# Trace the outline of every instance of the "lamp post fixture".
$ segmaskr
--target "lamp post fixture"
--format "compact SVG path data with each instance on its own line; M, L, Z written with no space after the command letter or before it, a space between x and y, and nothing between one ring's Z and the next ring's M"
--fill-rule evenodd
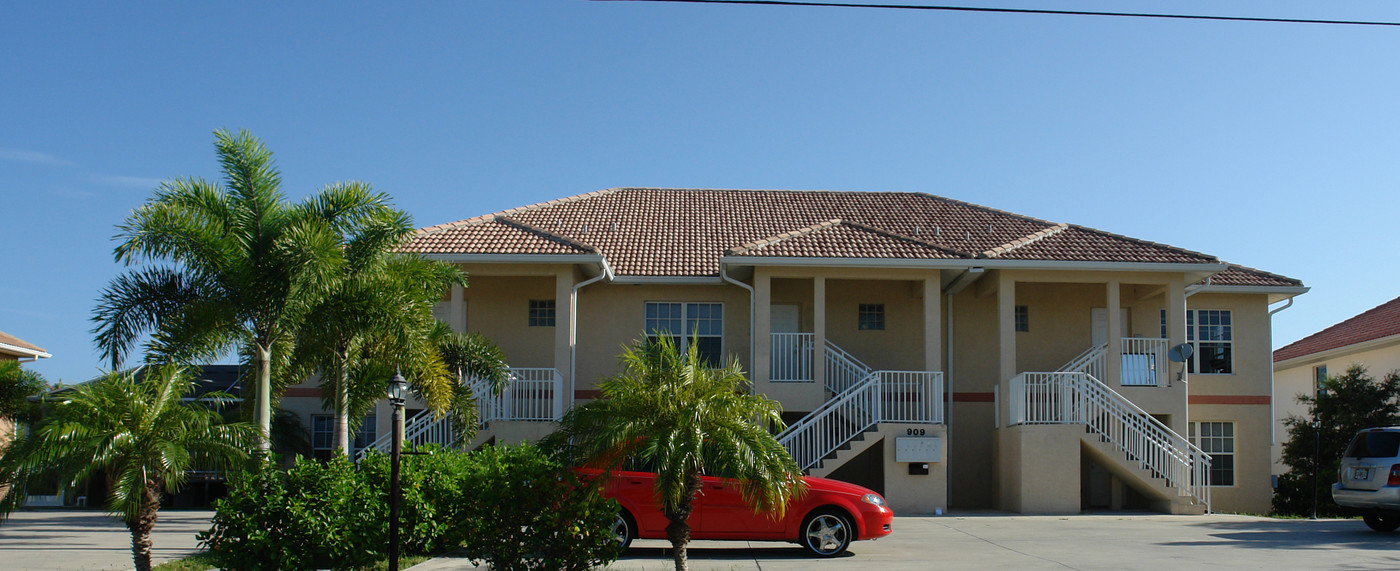
M1312 501L1312 520L1317 520L1318 494L1318 480L1320 460L1320 432L1322 425L1321 420L1315 419L1311 424L1314 434L1314 454L1312 470L1312 490L1313 494Z
M399 541L399 502L401 494L400 481L400 466L402 453L403 431L402 420L407 389L407 384L398 369L388 383L387 395L392 411L391 476L391 488L389 500L389 528L388 571L399 571L398 559Z

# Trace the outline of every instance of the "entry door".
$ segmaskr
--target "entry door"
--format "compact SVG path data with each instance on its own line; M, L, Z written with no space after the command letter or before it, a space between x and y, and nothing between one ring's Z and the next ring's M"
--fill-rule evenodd
M1107 312L1106 308L1091 308L1091 346L1104 345L1107 341ZM1120 321L1124 335L1130 330L1128 321L1129 315L1127 308L1120 308Z

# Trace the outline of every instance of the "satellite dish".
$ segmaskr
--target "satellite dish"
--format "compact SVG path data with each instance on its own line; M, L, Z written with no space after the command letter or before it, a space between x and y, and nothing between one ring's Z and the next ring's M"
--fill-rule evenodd
M1184 363L1190 360L1194 353L1194 347L1188 343L1182 343L1170 348L1168 355L1170 362Z

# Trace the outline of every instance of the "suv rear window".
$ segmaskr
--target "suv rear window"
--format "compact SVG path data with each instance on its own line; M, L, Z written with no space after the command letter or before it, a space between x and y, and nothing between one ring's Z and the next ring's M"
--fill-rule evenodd
M1378 431L1374 432L1368 431L1357 435L1349 445L1344 456L1351 458L1382 457L1394 457L1400 454L1400 432Z

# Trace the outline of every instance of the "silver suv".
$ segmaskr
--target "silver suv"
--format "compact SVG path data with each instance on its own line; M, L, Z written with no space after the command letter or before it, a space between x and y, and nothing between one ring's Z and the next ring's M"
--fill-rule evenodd
M1357 510L1361 513L1366 524L1373 530L1387 532L1400 528L1400 426L1363 429L1359 431L1347 448L1338 468L1338 483L1334 484L1332 492L1334 500L1340 506Z

